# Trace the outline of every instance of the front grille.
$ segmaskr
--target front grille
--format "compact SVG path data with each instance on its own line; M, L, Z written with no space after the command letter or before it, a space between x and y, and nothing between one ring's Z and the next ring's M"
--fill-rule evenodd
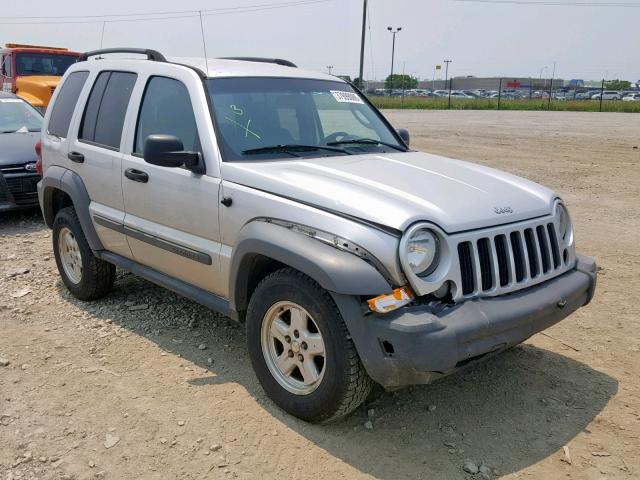
M17 164L13 165L8 165L0 167L0 171L3 175L12 174L24 174L28 173L25 167L26 164Z
M0 201L8 201L20 205L30 205L36 203L37 199L37 184L40 178L38 175L32 174L25 176L13 176L9 177L3 176L0 177Z
M458 243L458 251L462 296L478 296L484 294L496 294L516 290L559 274L566 267L561 260L561 249L553 222L540 223L519 228L507 229L490 234L478 235L471 240L466 239Z

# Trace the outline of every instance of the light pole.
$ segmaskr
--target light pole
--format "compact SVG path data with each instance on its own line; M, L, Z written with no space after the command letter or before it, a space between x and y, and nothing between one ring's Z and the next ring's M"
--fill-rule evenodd
M394 64L395 48L395 44L396 34L402 30L402 27L398 27L394 30L393 28L389 26L388 31L392 33L393 37L392 46L391 69L390 78L390 93L391 93L393 85L393 78Z
M333 65L329 65L325 68L327 68L329 75L332 75L332 70L334 67Z
M452 60L443 60L446 65L445 70L446 68L445 79L445 88L447 87L448 79L448 72L449 64L452 63ZM452 107L451 106L451 86L449 83L448 94L448 108Z
M364 0L363 7L362 33L361 36L361 46L360 57L359 74L360 84L356 86L362 90L364 90L364 85L363 72L364 64L365 42L366 34L367 12L367 0Z

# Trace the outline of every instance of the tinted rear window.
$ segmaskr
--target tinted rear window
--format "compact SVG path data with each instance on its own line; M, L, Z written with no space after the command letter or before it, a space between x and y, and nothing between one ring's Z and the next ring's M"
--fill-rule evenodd
M106 71L100 73L94 84L86 106L80 131L79 139L115 149L119 149L126 112L137 75L129 72L110 72Z
M48 125L48 133L60 137L67 137L70 123L76 103L88 76L89 72L83 71L78 71L69 75L62 85L52 109Z

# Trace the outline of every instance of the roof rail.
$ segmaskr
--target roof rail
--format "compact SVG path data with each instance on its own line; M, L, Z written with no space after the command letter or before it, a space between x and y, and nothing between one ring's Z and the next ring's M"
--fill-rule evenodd
M290 61L282 59L274 58L249 57L248 57L222 57L221 60L233 60L253 62L266 63L271 63L283 66L289 66L287 67L297 68L297 65Z
M146 55L148 60L162 62L167 62L166 58L159 52L155 50L150 49L132 48L110 48L106 49L101 49L82 53L78 59L78 62L86 61L89 57L103 54L120 53L132 53L137 54Z

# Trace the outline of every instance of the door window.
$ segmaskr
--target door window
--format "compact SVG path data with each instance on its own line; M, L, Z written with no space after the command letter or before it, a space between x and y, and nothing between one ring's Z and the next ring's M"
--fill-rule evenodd
M188 91L184 84L177 80L164 77L155 76L150 79L146 87L139 114L136 131L134 149L134 153L143 154L146 138L150 135L158 134L173 135L182 141L185 151L202 152L194 114Z
M79 139L84 141L119 151L125 117L132 91L136 81L137 75L129 72L104 71L99 74L94 84L86 105L80 130Z
M69 127L74 110L80 94L89 74L87 71L78 71L70 74L61 86L55 102L53 106L47 129L48 133L63 138L67 138Z

